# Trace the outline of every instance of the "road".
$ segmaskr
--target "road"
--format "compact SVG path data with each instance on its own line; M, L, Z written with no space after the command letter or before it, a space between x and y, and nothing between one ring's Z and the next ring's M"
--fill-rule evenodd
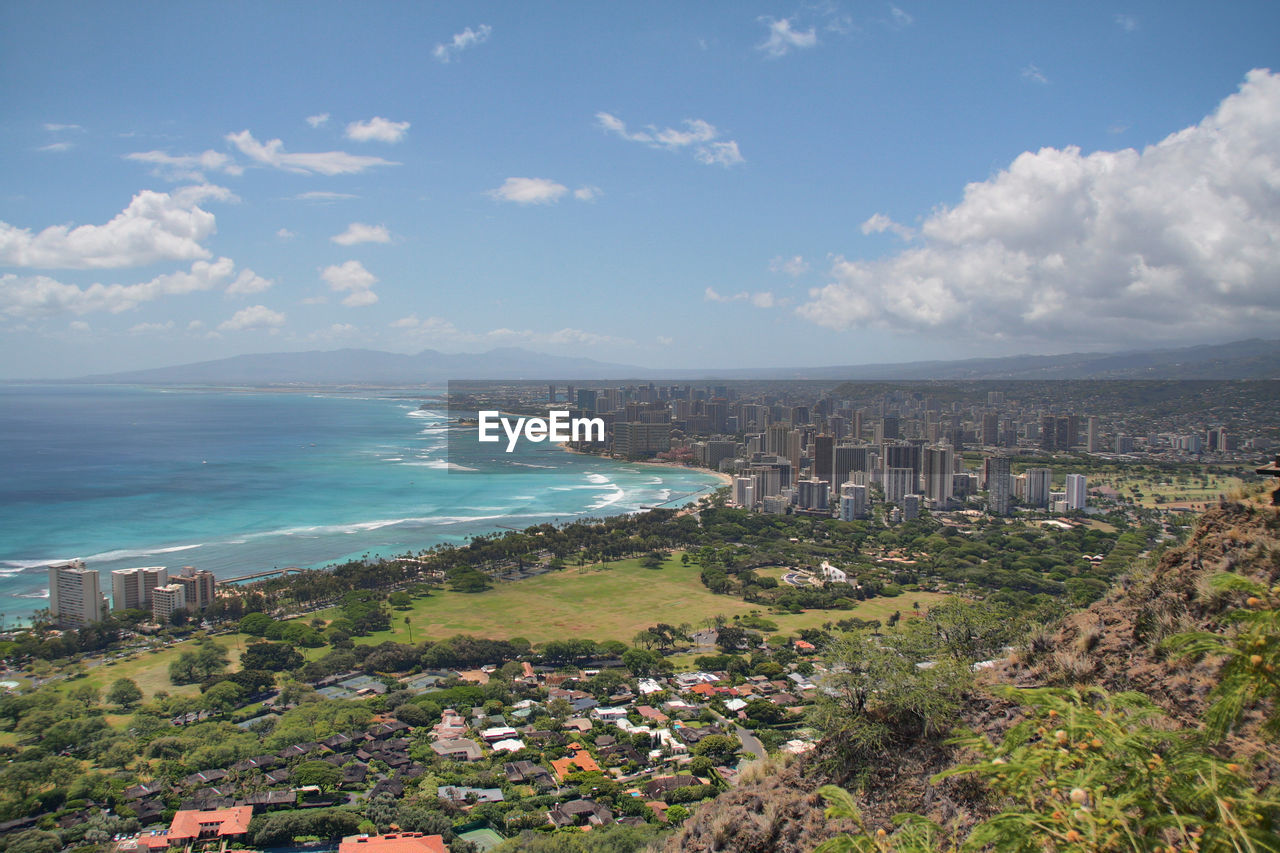
M717 713L717 718L734 728L735 733L742 743L743 749L757 759L765 759L767 754L760 740L749 730L729 720Z

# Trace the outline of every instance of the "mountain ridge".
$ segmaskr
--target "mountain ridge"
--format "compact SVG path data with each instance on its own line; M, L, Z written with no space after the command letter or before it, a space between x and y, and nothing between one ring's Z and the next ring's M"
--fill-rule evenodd
M443 353L429 348L413 355L358 348L251 354L158 368L92 375L64 381L115 384L284 384L319 385L350 384L391 385L433 384L453 379L498 380L616 380L661 378L671 380L849 380L858 381L1124 379L1201 379L1234 380L1280 378L1280 340L1249 339L1222 344L1104 353L1074 353L873 364L780 368L654 369L587 358L551 355L518 348L497 348L481 353Z

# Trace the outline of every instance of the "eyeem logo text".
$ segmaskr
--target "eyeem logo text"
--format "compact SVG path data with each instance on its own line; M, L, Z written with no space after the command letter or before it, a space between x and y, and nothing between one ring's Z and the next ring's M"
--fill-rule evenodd
M512 453L520 436L531 442L551 441L556 442L605 441L605 426L603 418L571 418L568 410L550 410L548 418L503 416L498 410L479 411L479 442L500 442L499 426L508 439L505 452Z

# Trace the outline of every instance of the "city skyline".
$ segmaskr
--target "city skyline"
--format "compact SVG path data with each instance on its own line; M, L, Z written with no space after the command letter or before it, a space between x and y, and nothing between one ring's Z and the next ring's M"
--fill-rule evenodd
M0 378L65 377L200 361L247 353L362 347L400 352L479 352L505 346L660 368L872 363L1214 343L1264 335L1280 322L1279 254L1280 98L1273 6L1098 5L1052 10L997 6L993 15L922 4L593 8L536 16L497 4L409 12L391 5L244 8L197 4L109 9L56 3L3 9L0 73L10 95L0 132L7 165L0 205Z

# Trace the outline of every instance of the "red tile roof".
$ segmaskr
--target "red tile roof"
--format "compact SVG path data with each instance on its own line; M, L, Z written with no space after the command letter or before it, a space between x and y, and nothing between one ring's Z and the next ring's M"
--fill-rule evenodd
M448 849L444 843L442 835L429 835L410 832L406 833L391 833L375 836L354 836L346 838L340 844L338 853L448 853Z
M206 837L228 837L246 834L254 811L249 805L231 808L204 811L196 810L182 810L175 813L169 831L168 838L169 842Z

